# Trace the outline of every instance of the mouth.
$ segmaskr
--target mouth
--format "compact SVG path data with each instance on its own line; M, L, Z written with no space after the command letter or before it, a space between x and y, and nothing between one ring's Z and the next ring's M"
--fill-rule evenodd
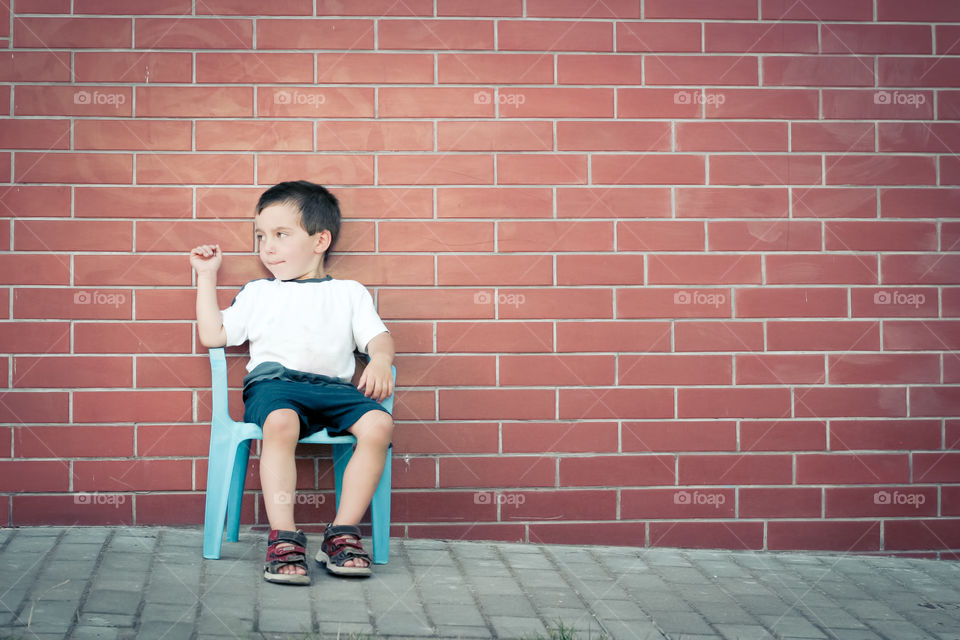
M275 262L267 263L268 268L269 267L273 267L284 263L284 261L279 261Z

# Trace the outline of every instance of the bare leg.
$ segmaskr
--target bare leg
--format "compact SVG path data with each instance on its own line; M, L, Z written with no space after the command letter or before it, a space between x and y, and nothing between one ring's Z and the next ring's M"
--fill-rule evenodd
M353 525L358 524L369 505L381 478L392 437L393 425L392 417L388 413L378 410L371 410L366 413L352 426L348 429L357 439L357 446L344 472L339 507L333 525ZM346 561L345 566L358 566L363 567L369 564L364 560L357 559Z
M273 410L266 418L263 428L263 439L260 460L260 478L270 529L296 531L293 512L294 495L296 487L296 470L294 454L299 436L300 424L298 414L290 408ZM280 573L305 573L304 568L287 565L279 569Z

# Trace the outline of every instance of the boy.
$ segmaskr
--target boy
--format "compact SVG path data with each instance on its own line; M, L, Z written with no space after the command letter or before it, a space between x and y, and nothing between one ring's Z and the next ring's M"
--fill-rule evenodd
M250 281L242 287L229 308L219 311L215 290L222 257L219 245L201 245L191 250L190 263L197 273L197 321L200 343L210 348L250 342L250 360L244 380L244 421L257 423L264 429L259 474L270 528L264 575L266 581L290 584L310 584L306 561L306 536L294 525L293 508L296 479L294 452L298 440L326 424L329 434L351 432L358 442L344 474L339 508L332 524L327 526L317 561L336 575L370 575L371 556L361 546L358 524L371 500L383 470L394 427L391 417L378 402L393 394L392 364L394 356L394 342L375 310L367 289L357 281L332 279L324 270L325 258L338 237L341 216L337 199L325 187L304 181L279 183L262 194L256 207L255 228L260 259L274 277ZM352 384L355 348L371 357L355 388Z

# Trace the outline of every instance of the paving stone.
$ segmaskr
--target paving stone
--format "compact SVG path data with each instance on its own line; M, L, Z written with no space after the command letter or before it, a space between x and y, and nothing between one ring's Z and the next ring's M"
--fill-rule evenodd
M484 622L483 618L475 606L472 603L468 604L452 604L434 605L428 604L425 608L428 615L435 625L440 626L444 625L455 626L483 626Z
M289 633L308 632L312 629L310 610L295 609L266 608L260 610L259 623L260 631Z
M490 624L497 636L505 638L518 638L526 635L547 634L546 626L538 618L502 616L490 616Z
M759 620L768 628L779 636L787 636L797 638L826 638L823 632L817 628L804 618L797 616L759 616Z
M710 634L714 632L706 623L700 615L694 612L656 611L649 614L655 624L668 633Z
M758 625L726 624L717 624L716 628L723 638L727 640L764 640L776 638L769 631L762 626Z
M437 637L454 640L467 639L484 639L493 638L489 629L485 627L473 626L447 626L437 625Z
M120 636L120 630L116 628L103 627L99 626L91 626L77 625L70 636L72 640L117 640Z

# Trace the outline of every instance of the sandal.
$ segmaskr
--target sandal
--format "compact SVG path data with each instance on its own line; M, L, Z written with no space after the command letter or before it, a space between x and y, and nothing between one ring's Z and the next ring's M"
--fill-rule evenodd
M336 575L349 576L370 576L372 560L370 555L363 548L360 542L361 537L359 527L352 525L331 525L326 526L321 549L316 556L316 561L320 564L325 565L328 572ZM345 566L346 562L356 559L366 560L368 566Z
M264 579L269 582L285 584L304 585L310 585L309 569L305 560L307 537L301 530L295 531L271 530L268 537L268 544L266 560L264 567ZM306 574L293 573L280 573L278 569L288 565L303 568Z

